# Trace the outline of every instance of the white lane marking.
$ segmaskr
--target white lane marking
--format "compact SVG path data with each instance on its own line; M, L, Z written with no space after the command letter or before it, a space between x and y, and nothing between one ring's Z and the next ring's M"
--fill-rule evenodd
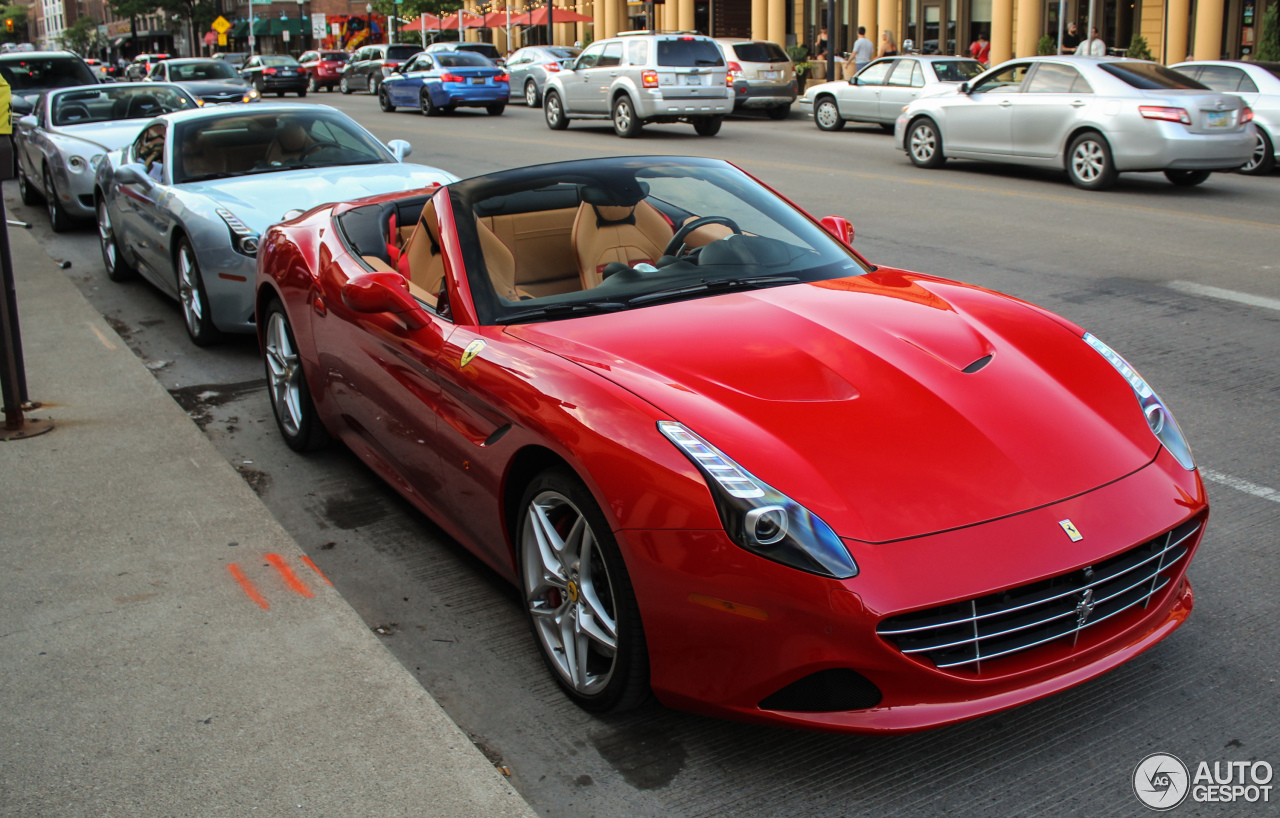
M1200 469L1201 476L1205 479L1272 502L1280 503L1280 491L1236 477L1205 468Z
M1235 302L1280 311L1280 299L1269 298L1186 281L1169 281L1167 286L1175 290L1189 294Z

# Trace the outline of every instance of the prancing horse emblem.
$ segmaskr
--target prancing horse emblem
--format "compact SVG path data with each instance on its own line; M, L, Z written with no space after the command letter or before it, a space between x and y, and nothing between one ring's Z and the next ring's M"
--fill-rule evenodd
M1082 535L1070 519L1066 519L1059 522L1060 526L1068 536L1072 542L1078 542L1084 539Z
M465 349L461 357L459 367L464 368L485 348L486 342L478 339L471 342Z
M1088 620L1096 604L1094 600L1094 593L1092 588L1089 588L1084 591L1082 596L1075 609L1078 629L1084 627Z

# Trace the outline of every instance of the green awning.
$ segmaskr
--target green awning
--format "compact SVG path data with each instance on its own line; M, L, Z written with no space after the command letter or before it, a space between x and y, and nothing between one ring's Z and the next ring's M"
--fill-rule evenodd
M271 26L270 33L273 35L279 35L287 30L293 36L300 36L303 32L303 22L297 18L282 19L276 18L271 20Z
M232 38L239 38L247 35L248 24L247 21L238 21L228 32L228 36Z
M271 20L263 19L259 19L254 22L253 33L256 36L268 36L271 32Z

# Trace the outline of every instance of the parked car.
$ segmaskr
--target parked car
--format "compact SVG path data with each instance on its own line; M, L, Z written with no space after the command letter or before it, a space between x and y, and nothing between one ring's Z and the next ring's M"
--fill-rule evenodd
M638 136L645 123L689 122L700 136L713 136L720 131L723 117L733 110L732 90L726 84L727 72L724 57L713 39L701 35L639 32L593 42L567 70L547 75L544 99L544 119L551 130L563 130L574 119L610 119L618 136L629 138Z
M531 46L515 51L506 64L510 77L510 89L512 96L522 98L528 107L539 107L542 103L542 91L548 73L558 73L573 63L581 53L582 49L573 47L557 46Z
M364 90L376 96L379 87L384 78L394 72L402 63L421 51L420 47L412 45L389 45L383 44L363 47L356 51L351 57L339 80L339 90L346 95L358 90Z
M318 91L322 88L331 92L337 85L350 56L346 51L321 50L304 52L299 58L299 62L308 77L309 83L308 87L310 91Z
M97 84L99 79L80 57L70 52L36 52L15 50L0 55L0 75L10 87L12 112L15 117L33 113L39 95L53 89Z
M256 55L249 58L239 72L241 77L255 88L260 95L273 92L279 97L283 97L285 93L295 93L300 97L305 97L308 91L309 82L307 74L293 57L286 55Z
M149 80L176 83L187 89L207 104L251 102L261 99L261 93L225 61L199 58L168 59L155 64L151 70Z
M980 62L965 58L928 56L904 56L878 59L866 66L853 78L822 83L807 88L799 103L800 109L813 117L818 129L838 132L849 121L879 123L884 130L892 132L904 105L918 98L932 95L974 78L984 70Z
M73 228L78 220L94 217L94 174L105 155L132 142L147 122L162 114L199 107L194 95L177 85L154 83L112 83L104 85L51 90L41 97L35 113L19 118L13 131L18 187L23 203L32 206L44 203L54 232L64 232Z
M234 69L239 70L247 60L249 56L247 53L239 52L219 52L212 55L212 59L224 61Z
M334 437L515 588L549 673L571 700L596 713L635 708L652 692L666 705L710 715L823 731L888 732L932 728L1011 708L1078 685L1115 668L1167 637L1191 614L1193 595L1186 573L1205 530L1209 502L1189 449L1168 407L1124 359L1090 333L1047 311L979 287L870 263L853 249L850 223L834 216L818 221L723 160L650 156L565 162L501 171L423 191L321 207L266 234L257 277L258 329L271 403L284 442L302 452Z
M129 81L141 81L147 77L153 64L162 60L169 59L170 55L166 53L143 53L137 55L125 68L125 78Z
M109 65L102 62L96 59L86 58L83 60L93 73L99 82L107 82L114 81Z
M768 41L739 38L716 38L728 61L728 80L734 90L734 110L753 109L764 109L773 120L786 119L797 96L794 65L781 46Z
M109 278L120 281L137 272L180 303L188 334L196 345L212 344L224 333L251 333L254 328L253 282L260 236L272 224L291 218L290 214L351 196L353 190L368 194L419 189L455 178L434 168L401 162L411 148L402 140L392 140L386 147L348 116L325 105L274 103L249 106L216 106L171 114L152 121L129 147L109 154L99 165L96 180L97 213L101 250Z
M1257 140L1251 111L1238 96L1213 92L1188 76L1152 62L1117 58L1077 57L1043 57L1012 60L991 69L955 89L908 103L897 119L894 139L917 167L936 168L952 157L1065 169L1072 182L1082 189L1099 190L1112 186L1121 172L1162 171L1172 183L1182 186L1201 184L1215 171L1235 170L1251 159Z
M381 82L378 94L381 110L393 113L397 107L417 107L427 116L452 112L460 107L484 107L490 115L502 115L509 97L509 78L506 72L481 55L465 51L419 52Z
M425 50L429 53L436 53L442 51L463 51L478 54L485 57L498 66L504 66L506 61L496 47L492 43L478 42L459 42L447 41L429 44Z
M1207 61L1173 64L1172 69L1189 76L1214 91L1240 96L1253 112L1253 122L1256 128L1254 153L1248 161L1238 172L1254 175L1267 175L1274 169L1280 153L1280 62Z

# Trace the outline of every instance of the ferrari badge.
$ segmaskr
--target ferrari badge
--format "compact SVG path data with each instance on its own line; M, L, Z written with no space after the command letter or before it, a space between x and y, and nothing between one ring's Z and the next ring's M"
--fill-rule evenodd
M1066 519L1059 522L1059 524L1072 542L1078 542L1084 539L1082 535L1074 524L1070 519Z
M465 349L461 357L459 366L462 368L466 367L486 346L486 342L478 339L471 342Z

